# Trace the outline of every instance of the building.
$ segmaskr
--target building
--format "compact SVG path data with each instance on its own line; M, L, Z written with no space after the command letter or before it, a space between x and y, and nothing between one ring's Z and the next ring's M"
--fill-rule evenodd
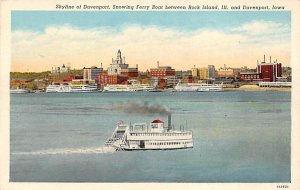
M161 88L171 87L175 86L176 82L175 77L175 69L171 69L173 68L169 66L159 66L159 62L157 65L157 68L152 68L150 69L150 73L151 81L152 85L157 86L158 86Z
M267 63L265 59L265 54L264 56L264 61L260 63L257 60L257 67L256 72L244 72L239 74L240 81L255 82L272 82L281 81L283 80L282 73L282 64L277 62L277 60L272 63L271 56L270 57L270 62Z
M217 72L217 77L222 78L234 78L234 69L230 68L231 67L226 67L226 64L224 64L224 67L219 68L219 70Z
M97 81L98 80L98 76L103 72L103 68L99 68L95 66L90 67L92 68L85 68L84 66L83 71L83 79L89 81L89 80L93 80Z
M194 68L191 69L192 75L192 77L199 77L199 69L194 67Z
M138 67L134 68L121 69L121 74L124 75L125 75L129 78L137 78L139 76Z
M199 68L199 78L201 79L205 79L205 80L209 78L209 71L208 67L201 67L203 68Z
M128 68L128 64L125 63L125 57L122 58L122 55L120 50L119 49L117 53L117 57L114 61L114 59L112 59L112 63L111 63L109 68L108 69L108 75L119 75L121 74L121 70L123 69L127 69Z
M108 67L107 74L110 75L125 75L129 78L137 78L139 74L138 70L138 66L137 64L135 68L130 68L128 67L129 65L125 63L125 57L122 58L122 54L120 50L119 49L117 53L117 57L116 59L112 59L112 64L111 62L109 69Z
M236 80L239 76L241 71L241 68L234 68L232 69L233 71L233 76Z
M197 78L203 80L214 79L215 77L215 69L214 65L208 65L207 67L197 68L195 68L195 67L191 69L192 75L193 78Z
M51 73L54 74L66 73L70 71L70 67L66 67L64 64L60 67L52 67Z
M251 82L257 82L262 81L261 76L261 74L260 73L250 72L244 72L246 73L242 72L244 73L240 73L239 78L240 81Z
M11 79L10 82L10 88L14 88L21 87L21 88L25 86L33 81L33 79L16 78L15 78L13 79Z
M94 84L98 84L96 82L96 80L92 80L78 79L73 79L70 83L74 85L91 84L90 85Z
M130 68L129 69L128 64L125 63L125 57L122 57L122 54L120 50L118 50L116 59L112 59L112 62L107 70L107 74L104 74L104 72L98 76L98 84L101 84L99 85L104 86L108 84L123 84L127 83L127 80L130 79L135 79L139 77L138 65L137 64L135 68Z
M182 83L191 83L198 82L198 79L194 79L196 78L192 76L183 76L181 80Z
M175 69L171 69L173 68L169 66L163 66L163 67L158 65L158 67L156 68L151 68L150 71L150 76L152 77L165 78L167 76L175 76Z
M125 75L114 75L102 74L98 76L98 84L101 84L99 85L104 86L108 84L123 84L127 83L128 77Z
M216 73L214 65L208 65L208 78L210 79L214 79L215 77L215 71Z
M282 77L282 64L277 62L277 60L272 63L271 56L270 57L270 62L268 63L266 63L265 56L264 54L264 61L260 63L257 64L257 73L259 73L261 74L261 78L263 82L275 82L279 79L278 78Z

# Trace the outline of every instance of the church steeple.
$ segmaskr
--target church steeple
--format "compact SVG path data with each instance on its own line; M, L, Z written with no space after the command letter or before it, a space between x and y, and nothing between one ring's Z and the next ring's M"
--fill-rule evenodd
M122 57L120 49L119 48L117 55L117 59L116 60L118 64L122 64Z
M121 74L121 70L123 69L127 69L128 68L128 64L125 63L125 58L126 57L122 58L122 54L120 48L117 53L117 55L116 59L112 59L112 62L109 68L108 69L108 74L111 75L116 75Z

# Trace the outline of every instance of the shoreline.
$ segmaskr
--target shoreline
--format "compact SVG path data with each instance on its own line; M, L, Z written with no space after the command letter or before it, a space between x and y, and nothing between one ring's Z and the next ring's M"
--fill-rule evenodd
M254 86L248 87L250 86L244 87L243 86L239 88L224 88L224 91L286 91L290 92L292 88L282 87L281 88L275 87L262 87Z

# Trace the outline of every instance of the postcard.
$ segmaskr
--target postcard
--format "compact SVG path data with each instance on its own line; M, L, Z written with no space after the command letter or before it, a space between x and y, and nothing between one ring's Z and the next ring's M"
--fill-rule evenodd
M150 189L154 188L191 189L299 189L299 97L299 27L300 1L266 1L262 2L226 1L146 1L142 0L120 1L1 1L1 153L1 168L0 189L51 189L55 188L124 189Z

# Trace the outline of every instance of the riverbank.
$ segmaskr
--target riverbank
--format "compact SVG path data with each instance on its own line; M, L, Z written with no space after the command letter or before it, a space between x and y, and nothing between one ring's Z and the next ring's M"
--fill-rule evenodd
M291 88L281 87L282 88L274 87L260 87L256 85L244 85L238 88L224 88L225 91L291 91Z

